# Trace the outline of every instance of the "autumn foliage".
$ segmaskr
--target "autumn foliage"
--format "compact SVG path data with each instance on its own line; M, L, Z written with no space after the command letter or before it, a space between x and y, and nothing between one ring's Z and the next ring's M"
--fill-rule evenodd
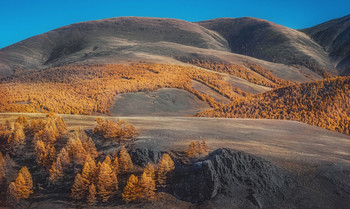
M123 120L119 120L115 123L111 120L109 120L105 121L104 119L100 117L96 119L97 125L93 130L96 133L101 135L105 138L111 138L117 140L125 139L129 139L137 136L138 135L138 131L129 123Z
M22 167L19 172L15 181L10 184L8 189L9 197L12 200L18 201L21 199L25 199L29 198L30 194L34 193L33 192L33 182L32 177L27 167Z
M205 141L204 140L202 141L191 141L189 147L186 152L186 155L189 157L193 157L191 158L198 157L202 157L208 155L209 151L209 148Z
M278 89L261 94L235 101L227 105L215 110L210 110L197 114L197 116L222 117L231 118L257 118L280 119L294 120L298 121L343 133L350 134L350 76L346 77L338 77L315 82L304 83Z
M168 175L171 171L175 169L174 163L169 154L165 153L162 156L158 166L157 177L158 186L163 187L165 187L167 182L168 176Z

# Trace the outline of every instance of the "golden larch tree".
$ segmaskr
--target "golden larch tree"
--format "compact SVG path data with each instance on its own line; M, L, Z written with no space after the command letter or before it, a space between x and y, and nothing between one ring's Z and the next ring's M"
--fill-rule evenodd
M25 133L29 131L30 130L30 126L26 118L22 116L20 116L16 119L15 123L16 122L22 125L23 129Z
M124 146L122 146L122 147L119 154L119 169L121 173L123 173L131 171L133 168L133 164L131 158L129 154Z
M118 174L120 173L119 166L119 160L118 156L115 156L114 160L112 161L112 165L115 173Z
M170 156L166 153L164 153L161 158L160 162L159 163L157 175L158 185L161 187L165 187L165 186L167 182L167 176L170 171L174 170L175 166L174 167L174 163Z
M22 144L24 143L25 135L23 128L23 126L19 123L15 123L14 125L14 129L10 135L8 139L8 141L10 144L13 143L18 144Z
M87 199L87 201L88 205L92 206L97 204L96 191L96 186L93 184L92 183L89 187L89 193Z
M110 166L111 165L107 162L103 162L99 171L97 179L97 193L102 200L102 202L107 202L114 194L118 189L118 182L117 177L115 173Z
M150 163L147 163L147 164L144 169L144 173L148 176L152 178L153 180L157 179L155 177L155 172L154 165Z
M156 190L155 186L155 182L152 178L152 177L147 175L144 171L140 179L141 195L141 199L144 200L151 200L155 198L155 190Z
M126 203L128 203L137 200L141 195L140 187L139 185L139 181L137 177L132 174L129 178L125 187L122 194L122 197Z
M20 170L15 181L16 195L16 197L20 199L24 199L29 198L30 194L34 193L33 192L33 182L32 177L29 171L26 166L25 166L20 169Z
M89 184L88 184L87 180L82 177L80 173L78 173L75 178L74 183L71 189L71 197L76 200L80 200L86 198L88 195Z
M197 154L196 145L194 141L191 141L189 147L186 152L187 156L190 157L195 157Z

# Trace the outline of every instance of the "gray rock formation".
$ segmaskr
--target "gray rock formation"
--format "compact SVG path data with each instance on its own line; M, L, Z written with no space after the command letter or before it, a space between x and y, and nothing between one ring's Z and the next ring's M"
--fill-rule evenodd
M293 179L289 173L275 166L270 162L258 157L256 157L240 151L235 151L228 149L218 149L210 154L207 158L201 161L197 162L190 166L180 166L175 171L173 181L175 181L171 189L173 194L178 198L182 200L194 202L202 202L213 198L220 194L234 198L247 199L258 208L267 207L274 204L274 201L283 201L289 196L294 186Z

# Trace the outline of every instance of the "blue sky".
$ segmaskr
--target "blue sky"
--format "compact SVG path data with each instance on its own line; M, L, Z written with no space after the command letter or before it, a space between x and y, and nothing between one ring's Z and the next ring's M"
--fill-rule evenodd
M143 1L137 0L61 0L57 1L53 0L0 0L0 21L1 26L0 41L0 48L7 46L32 36L37 35L62 26L78 22L121 16L167 17L181 19L189 21L199 21L222 17L242 17L249 16L264 19L293 28L297 29L309 27L331 19L340 17L350 14L350 0L335 0L331 1L317 0L296 0L292 1L276 0L248 0L242 1L228 0L214 0L210 1L204 0L147 0Z

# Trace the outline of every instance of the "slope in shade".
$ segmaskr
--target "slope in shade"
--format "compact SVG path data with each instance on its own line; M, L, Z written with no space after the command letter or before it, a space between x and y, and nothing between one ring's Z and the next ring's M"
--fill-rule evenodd
M314 41L309 37L303 33L292 29L263 20L245 17L246 18L222 18L199 22L198 24L211 30L216 31L226 38L232 52L250 56L272 62L281 63L291 65L299 65L307 67L316 71L324 69L331 73L335 73L329 63L327 53Z
M331 59L341 75L350 75L350 15L329 21L310 28L305 29L301 30L303 32L307 34L324 48L328 52Z

